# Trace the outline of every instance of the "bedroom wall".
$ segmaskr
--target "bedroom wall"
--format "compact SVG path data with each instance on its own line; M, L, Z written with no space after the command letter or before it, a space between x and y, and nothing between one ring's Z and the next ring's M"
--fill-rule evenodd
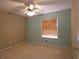
M25 40L25 18L20 16L15 15L2 11L0 11L0 51L2 49L10 46L23 41Z
M77 13L77 46L79 49L79 12L78 10ZM77 9L79 10L79 0L78 0L77 5Z
M69 8L68 10L58 11L60 12L49 13L42 15L35 16L33 17L29 17L27 21L26 20L26 25L27 31L26 29L27 33L27 36L26 34L27 40L27 41L32 42L36 42L45 43L45 40L47 40L47 44L58 45L56 46L67 47L71 47L71 34L70 36L71 31L70 27L71 21L71 11ZM48 18L58 18L58 40L52 39L42 38L41 35L41 30L42 26L41 28L41 22L43 19L47 19Z

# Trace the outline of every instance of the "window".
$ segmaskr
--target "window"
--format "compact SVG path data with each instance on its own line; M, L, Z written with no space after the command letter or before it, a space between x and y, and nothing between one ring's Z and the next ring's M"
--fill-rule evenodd
M42 37L49 38L54 38L58 39L58 20L56 19L45 19L47 20L43 20L42 23Z

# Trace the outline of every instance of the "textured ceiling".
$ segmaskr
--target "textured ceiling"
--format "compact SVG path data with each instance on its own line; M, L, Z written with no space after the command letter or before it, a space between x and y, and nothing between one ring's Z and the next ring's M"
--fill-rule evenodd
M28 3L33 3L33 2L38 4L39 6L38 7L40 10L40 14L48 13L53 12L59 11L62 10L71 8L72 4L71 2L73 1L69 0L0 0L0 9L6 11L11 12L15 14L22 15L24 15L24 11L22 10L28 5L26 5L23 3L30 4Z

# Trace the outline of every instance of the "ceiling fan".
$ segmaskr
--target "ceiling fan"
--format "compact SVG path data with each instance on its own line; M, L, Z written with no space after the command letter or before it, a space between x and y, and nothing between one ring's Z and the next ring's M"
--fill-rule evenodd
M37 5L31 4L30 4L24 9L25 13L23 13L29 15L27 16L32 16L37 14L37 12L38 14L40 10L35 6Z
M32 16L35 15L39 14L41 10L40 9L41 7L39 9L39 6L45 6L50 5L52 4L52 0L11 0L9 1L13 1L24 4L26 6L20 6L15 8L15 10L23 10L24 11L24 15ZM54 1L53 0L53 2L54 2Z

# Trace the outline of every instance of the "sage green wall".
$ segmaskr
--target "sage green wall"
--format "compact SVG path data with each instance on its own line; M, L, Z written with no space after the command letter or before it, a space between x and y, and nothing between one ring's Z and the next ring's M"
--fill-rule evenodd
M71 45L71 34L70 36L71 31L70 27L71 21L71 10L69 9L67 10L60 11L58 12L50 13L46 14L33 17L29 17L27 21L26 21L27 35L27 40L33 42L40 42L45 43L45 41L46 39L48 44L52 44L64 47L70 47ZM47 18L58 18L58 28L59 26L58 31L58 40L53 39L49 39L43 38L41 36L41 22L44 18L45 20Z

